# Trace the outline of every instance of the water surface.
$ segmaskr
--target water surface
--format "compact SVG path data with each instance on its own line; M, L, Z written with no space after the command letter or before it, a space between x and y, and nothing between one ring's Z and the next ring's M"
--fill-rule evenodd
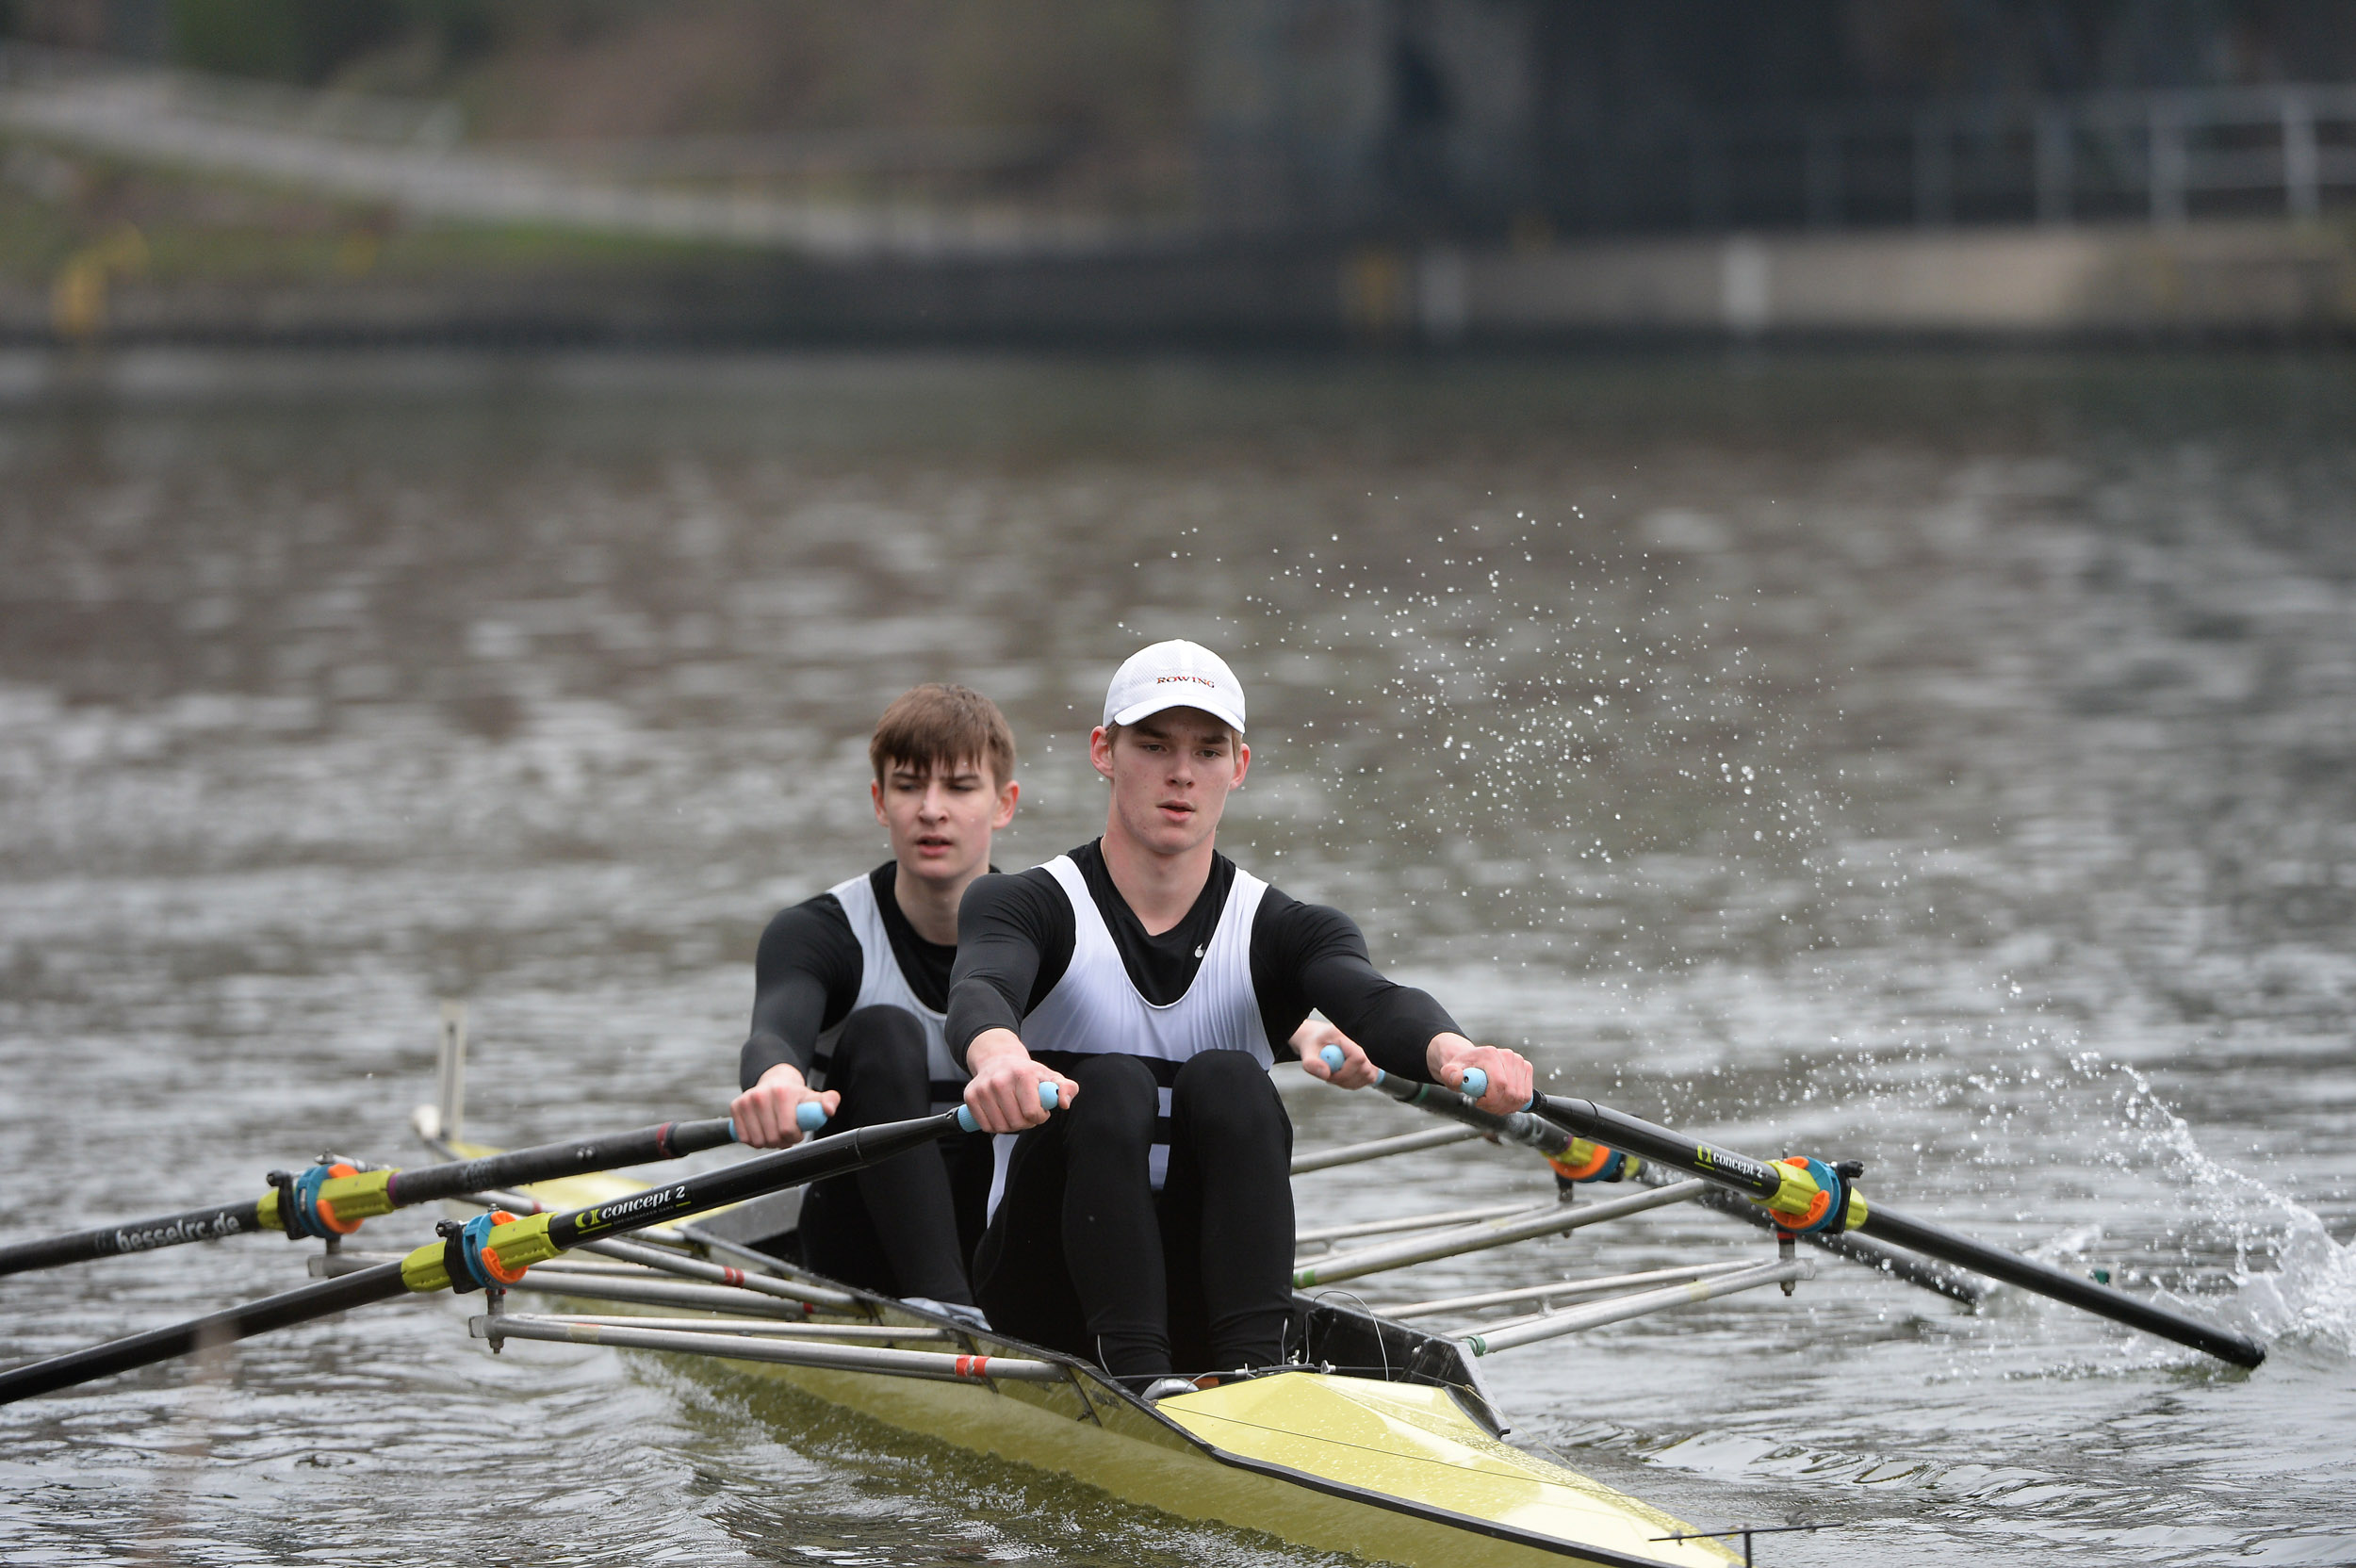
M1220 841L1271 881L1355 912L1383 963L1432 988L1474 1034L1528 1049L1554 1084L1748 1149L1864 1158L1875 1194L2258 1331L2273 1356L2250 1376L2018 1296L1973 1314L1854 1270L1499 1356L1489 1369L1523 1439L1701 1523L1824 1521L1759 1546L1766 1563L2006 1562L2062 1547L2090 1564L2356 1559L2356 380L2336 361L2004 358L1420 364L942 360L152 356L0 362L0 1182L9 1238L253 1191L262 1169L324 1150L406 1159L405 1112L429 1095L438 999L471 1007L471 1129L508 1143L718 1110L729 1091L764 918L881 857L863 792L865 735L882 703L916 679L963 678L1004 703L1023 743L1023 808L999 858L1026 865L1088 837L1103 810L1083 745L1111 664L1144 639L1186 634L1225 650L1251 692L1255 769ZM398 1305L0 1413L0 1549L17 1562L1292 1562L1264 1538L1188 1528L689 1369L534 1345L487 1357L449 1300ZM48 1353L298 1282L301 1250L254 1237L0 1282L0 1358ZM1435 1265L1357 1287L1375 1302L1765 1249L1753 1232L1677 1209L1569 1241ZM1545 1194L1531 1165L1476 1145L1301 1180L1318 1217ZM1407 1111L1296 1081L1286 1089L1304 1148L1409 1128ZM428 1228L414 1215L369 1227L404 1245Z

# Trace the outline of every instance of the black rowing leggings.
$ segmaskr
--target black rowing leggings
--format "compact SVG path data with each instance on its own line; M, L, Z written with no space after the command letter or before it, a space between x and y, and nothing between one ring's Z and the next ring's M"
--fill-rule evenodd
M973 1304L965 1264L980 1235L991 1171L990 1142L985 1135L952 1135L931 1150L916 1149L859 1171L812 1184L799 1214L802 1260L806 1266L842 1282L882 1294ZM879 1004L852 1012L833 1046L826 1086L841 1091L840 1110L824 1130L828 1134L925 1116L930 1108L925 1037L920 1021L903 1008Z
M973 1261L976 1294L994 1329L1094 1361L1115 1376L1132 1380L1274 1364L1280 1361L1290 1299L1294 1219L1289 1177L1291 1124L1267 1071L1241 1051L1211 1051L1187 1060L1171 1087L1169 1174L1159 1197L1151 1191L1148 1161L1159 1111L1155 1080L1140 1059L1119 1055L1081 1056L1063 1070L1081 1088L1071 1110L1021 1135L1012 1152L1004 1196Z

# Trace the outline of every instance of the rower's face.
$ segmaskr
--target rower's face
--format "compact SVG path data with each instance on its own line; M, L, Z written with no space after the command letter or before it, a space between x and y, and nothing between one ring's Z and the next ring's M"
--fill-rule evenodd
M1172 708L1125 727L1115 741L1101 727L1091 736L1091 761L1112 785L1111 817L1127 835L1153 854L1180 855L1208 841L1216 830L1229 794L1243 782L1249 765L1250 750L1222 722L1199 710Z
M984 763L962 762L945 767L895 761L888 764L883 779L870 785L877 821L888 828L892 854L902 874L946 886L969 879L987 868L993 831L1008 825L1014 813L1020 787L1011 779L1000 785Z

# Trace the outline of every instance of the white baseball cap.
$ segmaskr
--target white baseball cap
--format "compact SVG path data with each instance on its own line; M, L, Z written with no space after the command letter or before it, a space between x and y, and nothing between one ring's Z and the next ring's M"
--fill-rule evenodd
M1243 691L1229 666L1215 653L1190 641L1171 640L1150 645L1131 656L1114 675L1106 694L1102 724L1127 726L1166 709L1184 707L1197 708L1230 725L1239 734L1245 731L1246 704Z

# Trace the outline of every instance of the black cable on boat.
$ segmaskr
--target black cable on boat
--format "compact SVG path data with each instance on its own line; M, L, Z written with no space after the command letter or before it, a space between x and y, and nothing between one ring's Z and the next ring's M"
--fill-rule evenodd
M1789 1198L1800 1186L1828 1203L1837 1227L1954 1264L2248 1368L2263 1364L2266 1352L2255 1341L2043 1263L1892 1210L1851 1188L1845 1174L1825 1186L1824 1177L1789 1164L1768 1164L1583 1100L1541 1095L1532 1102L1538 1114L1569 1132L1711 1180L1763 1204ZM1798 1222L1787 1218L1778 1228L1800 1230Z
M610 1135L555 1143L494 1155L401 1170L368 1170L327 1158L297 1176L273 1173L272 1189L258 1200L222 1204L0 1247L0 1276L266 1230L286 1232L289 1239L352 1233L364 1219L404 1207L496 1188L524 1184L671 1159L735 1141L731 1121L720 1118L663 1124Z
M520 1219L499 1211L448 1229L444 1239L419 1248L401 1262L383 1264L186 1322L0 1371L0 1405L407 1294L502 1286L521 1279L527 1267L582 1242L616 1235L863 1168L972 1126L961 1108L924 1118L854 1129L603 1203Z

